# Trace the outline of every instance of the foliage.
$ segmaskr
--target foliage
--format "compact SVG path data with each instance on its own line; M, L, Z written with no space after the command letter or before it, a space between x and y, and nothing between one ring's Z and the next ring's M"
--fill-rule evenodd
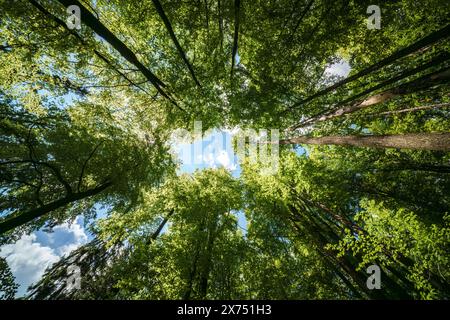
M383 1L381 30L369 30L366 25L368 0L338 1L320 0L240 1L125 1L121 0L71 1L82 8L81 29L71 29L65 24L67 0L0 1L0 244L11 243L27 233L51 229L81 215L94 239L51 266L39 282L32 285L27 298L38 299L448 299L450 294L449 275L450 151L448 1ZM203 130L215 128L266 129L275 128L281 130L279 169L273 174L264 174L263 165L240 159L241 176L236 177L223 168L198 171L190 175L181 173L171 150L171 133L178 129L192 129L195 121L202 121ZM0 264L3 298L12 298L17 287L4 259ZM366 267L375 263L382 267L382 290L368 290ZM83 275L80 290L66 289L67 267L78 264ZM377 148L367 144L354 147L340 144L344 138L356 140L367 136L375 138ZM386 136L404 141L409 133L419 137L404 148L397 143L388 148L382 144ZM293 145L285 142L295 137L320 139L318 145ZM348 76L329 73L344 62L351 68ZM426 145L436 132L444 137L429 149ZM332 137L335 144L322 142Z

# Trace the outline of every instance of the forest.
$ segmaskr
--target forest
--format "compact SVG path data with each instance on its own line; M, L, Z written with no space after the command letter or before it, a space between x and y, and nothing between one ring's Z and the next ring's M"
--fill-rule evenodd
M0 299L187 300L373 300L446 300L450 298L450 41L450 2L441 0L149 0L0 0ZM173 149L173 133L180 129L191 133L200 120L203 132L212 129L257 132L279 130L277 141L264 142L261 137L244 137L244 152L238 156L238 175L222 165L185 172ZM24 294L16 293L20 284L11 256L2 253L27 237L53 232L60 226L81 220L89 240L54 260ZM251 157L252 140L259 141L258 147L274 151L256 159ZM276 170L268 173L266 163L276 159ZM233 136L232 147L237 148L239 132ZM192 144L197 137L186 137Z

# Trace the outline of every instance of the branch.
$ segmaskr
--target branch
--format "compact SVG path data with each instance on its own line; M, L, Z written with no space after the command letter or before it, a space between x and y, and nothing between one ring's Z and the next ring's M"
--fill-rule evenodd
M450 75L450 68L446 67L440 70L422 76L409 82L401 84L395 87L369 97L364 100L359 100L348 106L344 106L340 108L335 108L341 106L345 102L351 100L351 98L339 103L331 110L317 114L314 116L288 128L288 131L292 131L317 122L321 122L352 113L377 104L384 103L398 96L420 91L449 81Z
M383 67L392 63L397 60L401 58L417 51L424 47L428 46L440 40L448 37L450 33L450 25L447 26L439 30L434 32L422 39L404 48L399 50L388 57L376 63L349 77L310 96L287 108L280 114L285 114L293 109L298 107L316 98L324 95L348 83L358 79L366 75L378 70Z
M10 216L0 220L0 235L4 233L17 227L21 226L34 220L50 212L58 209L79 200L96 195L100 193L109 187L114 183L111 182L106 182L92 189L82 192L69 194L62 198L54 201L38 208L22 213L13 213L11 218Z
M185 63L188 68L191 75L196 84L201 88L201 85L196 77L192 66L188 60L185 53L182 48L174 32L171 24L168 18L165 13L163 8L159 0L152 0L158 14L163 21L166 28L167 29L172 40L175 45L180 56Z
M89 25L95 32L113 46L122 56L136 67L155 87L160 94L166 98L179 109L185 112L185 110L178 106L171 96L162 89L165 85L144 66L138 60L132 51L127 47L102 24L85 8L77 1L65 1L61 0L60 2L66 6L66 7L74 4L79 6L84 17L83 21ZM87 46L87 44L78 33L68 28L65 22L52 14L43 7L35 0L28 0L29 2L44 14L54 21L79 40L81 44ZM94 49L94 54L109 65L113 67L116 72L127 80L131 84L146 92L145 90L135 84L125 75L116 68L115 68L113 63L110 61L98 51Z
M119 39L88 10L77 0L57 0L66 7L73 5L79 6L81 15L83 17L82 21L99 36L111 45L114 49L120 53L123 58L140 70L143 75L149 80L162 95L173 102L171 98L162 88L167 86L160 79L141 63L135 54Z
M315 0L311 0L306 6L300 15L300 17L297 22L293 30L288 39L289 40L285 42L290 44L298 28L302 22L306 15L309 11Z
M42 162L38 161L40 162L36 162L36 164L42 165L52 170L57 179L65 188L68 194L74 193L70 185L63 177L61 173L57 167L53 165L46 162Z
M80 188L81 186L84 173L84 171L86 167L88 162L92 157L98 148L103 142L104 141L100 141L94 148L91 152L86 160L83 165L82 168L78 181L77 189L79 193L80 192Z

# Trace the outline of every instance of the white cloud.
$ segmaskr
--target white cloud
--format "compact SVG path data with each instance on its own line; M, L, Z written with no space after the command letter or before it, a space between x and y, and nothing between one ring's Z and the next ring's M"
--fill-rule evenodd
M329 74L330 75L335 75L345 77L350 73L351 68L347 61L343 60L340 61L332 64L326 68L325 73Z
M216 158L216 162L218 163L227 169L231 170L235 170L237 166L233 163L232 162L227 151L223 150L221 150L219 154Z
M67 222L55 227L53 233L48 234L50 241L56 245L56 250L59 256L66 255L72 251L88 241L88 237L85 232L82 226L77 221L71 224L67 223Z
M11 270L16 278L16 282L21 285L18 291L18 296L24 295L29 285L39 280L47 267L49 267L63 256L68 254L72 251L88 241L88 237L85 232L84 228L80 225L80 217L73 224L65 223L53 228L53 232L49 233L45 233L40 231L27 235L23 235L19 240L14 243L5 245L0 248L0 256L6 258Z
M232 128L220 129L213 129L205 132L202 139L199 139L190 143L182 143L178 142L173 145L174 154L178 159L181 164L179 171L182 172L193 172L197 169L212 168L214 169L220 166L232 171L236 170L238 166L232 145L232 140L233 136L239 133L240 129L236 127Z
M205 164L207 166L215 168L215 162L214 153L212 152L207 152L203 157L203 161Z
M204 153L203 159L204 165L211 168L217 168L218 166L222 166L225 168L229 170L236 170L237 166L230 158L230 157L229 153L225 150L215 150L215 152L209 152L205 154Z
M1 247L0 252L0 256L5 257L15 277L17 283L21 284L18 294L20 295L24 293L29 285L39 280L47 267L59 260L59 257L52 248L43 246L39 243L34 242L38 237L34 234L29 235L23 235L18 241L13 244L8 244Z

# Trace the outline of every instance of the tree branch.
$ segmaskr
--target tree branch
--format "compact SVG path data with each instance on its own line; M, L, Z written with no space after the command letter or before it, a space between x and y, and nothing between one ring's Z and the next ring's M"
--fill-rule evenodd
M85 169L89 160L93 157L94 153L96 152L98 148L103 142L104 141L100 141L94 148L91 152L86 160L83 164L82 168L78 181L77 188L78 192L80 191L80 187L81 187L83 177Z

